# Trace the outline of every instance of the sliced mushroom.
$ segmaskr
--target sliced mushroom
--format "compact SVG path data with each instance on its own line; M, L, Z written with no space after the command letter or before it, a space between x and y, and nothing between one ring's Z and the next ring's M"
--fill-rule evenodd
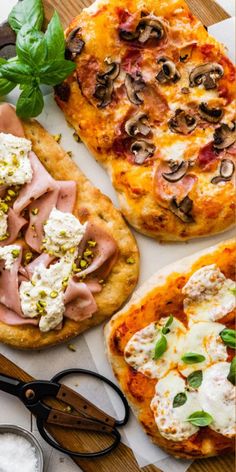
M168 123L170 130L173 132L186 135L193 131L196 128L197 124L197 119L193 116L185 111L181 109L177 109L175 113L175 116L170 119Z
M235 122L234 125L230 128L227 124L223 123L220 127L215 130L214 137L214 141L213 145L215 149L220 150L227 148L234 144L236 140L236 126Z
M175 196L171 201L170 206L170 210L179 218L184 222L186 223L190 223L194 221L191 212L193 205L193 201L187 196L178 204L176 201Z
M64 102L68 102L70 95L71 91L70 89L70 85L66 82L64 82L60 84L55 86L54 89L57 96Z
M162 173L162 175L164 178L166 180L170 182L176 182L183 178L186 173L188 169L188 161L183 161L179 164L176 164L176 165L172 167L172 171L168 173Z
M175 63L171 60L167 58L163 57L162 57L157 60L158 64L161 64L161 67L157 75L156 74L156 79L161 83L166 83L171 82L175 83L179 80L181 76L176 67Z
M235 166L232 160L228 159L223 159L221 162L220 171L220 175L215 177L211 180L211 183L216 184L223 181L223 182L230 181L233 175L235 170Z
M151 38L159 40L163 38L165 34L165 30L163 25L159 19L153 15L147 15L149 16L142 17L134 32L128 31L121 29L119 33L121 39L128 41L138 40L142 45L146 42Z
M216 123L218 123L221 119L222 118L224 113L222 109L220 108L210 108L207 103L201 103L199 106L199 113L202 118L209 122Z
M155 145L147 141L141 140L138 141L135 141L131 146L131 151L134 155L135 156L134 161L135 163L140 165L144 163L145 160L153 155L155 151Z
M106 71L103 73L98 73L97 76L97 80L98 82L103 84L106 82L106 78L108 77L113 80L115 80L118 76L120 72L120 67L119 63L115 62L111 62L109 59L105 59L105 61L104 61L107 65L108 66Z
M135 78L130 75L131 74L126 74L125 80L125 84L127 95L131 103L136 104L134 105L139 105L143 103L143 99L140 98L139 93L140 92L145 88L145 83L141 76L142 75L139 75Z
M223 68L220 64L216 63L208 63L195 67L191 72L189 78L189 83L191 87L198 86L202 83L206 90L210 89L214 89L216 86L216 82L222 77L224 73L224 69Z
M125 130L126 132L129 136L134 137L139 134L141 134L146 137L149 133L151 129L149 125L147 123L148 118L146 114L142 112L139 112L132 116L125 124Z
M81 30L81 28L79 27L75 27L69 34L66 41L66 56L75 57L78 55L80 55L83 49L85 44L83 40L78 35L78 34Z
M112 99L113 85L113 80L106 76L106 80L102 83L98 83L95 88L94 97L98 99L100 101L97 105L98 108L102 108L106 107L110 103Z

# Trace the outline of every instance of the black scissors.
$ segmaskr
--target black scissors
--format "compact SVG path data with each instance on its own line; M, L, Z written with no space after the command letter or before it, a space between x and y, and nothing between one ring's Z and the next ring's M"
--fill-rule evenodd
M23 382L15 378L0 374L0 390L6 392L19 398L31 413L35 416L38 429L40 434L45 441L54 448L62 452L71 456L85 458L93 458L100 457L111 452L117 447L122 437L116 427L126 425L129 418L129 409L128 402L119 388L112 382L98 373L83 369L68 369L57 374L49 381L39 381ZM113 389L119 396L123 404L125 412L123 419L119 420L115 419L101 410L96 406L81 395L68 387L60 383L61 379L73 374L83 374L94 377L102 381ZM75 452L67 449L59 445L46 431L46 425L55 425L78 430L91 431L104 434L111 435L114 439L111 445L102 450L95 452ZM44 403L45 397L50 397L64 402L72 412L68 412L50 407Z

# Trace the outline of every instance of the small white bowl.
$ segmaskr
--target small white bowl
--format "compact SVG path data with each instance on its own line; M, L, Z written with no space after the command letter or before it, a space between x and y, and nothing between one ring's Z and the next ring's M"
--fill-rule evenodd
M1 434L7 433L11 433L16 435L21 436L28 440L33 447L35 448L37 460L37 472L43 472L44 466L44 462L42 449L34 435L30 432L20 427L13 425L4 424L0 424L0 436L1 438Z

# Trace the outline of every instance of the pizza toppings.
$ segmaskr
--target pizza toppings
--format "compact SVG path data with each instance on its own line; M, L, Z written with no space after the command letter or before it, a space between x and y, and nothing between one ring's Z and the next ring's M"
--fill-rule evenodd
M73 59L77 56L80 55L83 49L85 44L83 40L81 38L81 28L79 27L75 27L69 34L66 41L66 57L71 59L72 57Z
M205 266L195 272L190 278L183 289L183 294L185 295L184 304L184 310L189 318L189 322L194 323L200 321L214 321L222 318L229 313L235 308L235 296L232 290L235 286L235 283L230 279L226 279L224 275L216 265L212 263L212 265Z
M31 150L31 142L23 137L17 137L11 134L0 133L0 152L1 156L0 165L0 186L3 185L9 186L16 185L22 185L26 183L31 181L32 177L32 171L31 164L29 158L29 153Z
M144 44L150 39L154 39L158 41L163 38L165 34L165 30L163 24L158 18L153 15L149 15L147 16L143 16L136 27L135 31L128 31L124 29L120 29L119 34L120 38L126 41L130 41L137 40L139 43Z
M235 166L232 160L228 159L224 159L221 161L220 168L220 175L212 178L211 183L216 184L217 184L220 182L225 182L230 181L233 175L235 170Z
M183 178L185 175L188 169L189 165L188 161L183 161L179 163L174 163L170 162L171 172L163 172L162 176L169 182L176 182Z
M213 89L216 87L217 83L218 80L222 77L224 73L224 69L223 68L220 64L216 63L206 63L208 64L203 64L196 67L191 71L189 78L189 83L190 87L192 87L202 85L204 86L206 90Z
M221 126L215 130L214 137L214 141L213 145L216 150L222 150L231 146L235 143L236 139L236 124L234 123L231 127L224 123Z
M156 79L162 84L173 82L173 83L177 82L180 78L181 77L179 72L176 67L175 63L173 61L166 57L160 57L156 62L160 65L160 69L157 75L156 74Z
M135 78L131 75L127 73L125 79L125 84L127 95L129 99L132 104L139 105L143 103L143 99L139 97L139 92L141 92L145 87L145 83L141 76L137 74Z
M197 125L197 118L188 112L179 108L179 109L176 110L174 117L171 118L168 123L169 127L172 132L181 134L186 135L190 133L195 129Z
M211 123L218 123L222 118L224 113L223 109L219 108L209 107L207 103L202 102L199 106L198 110L201 117L207 121Z
M106 83L107 78L108 76L111 80L115 80L118 76L120 72L120 66L118 62L112 62L110 58L106 58L104 61L107 66L107 70L105 72L101 73L97 73L97 81L100 83Z
M129 119L125 124L125 130L128 135L132 137L134 137L139 134L146 136L149 134L151 129L147 122L148 118L147 114L142 112L138 112Z
M155 145L149 141L143 140L139 140L134 142L133 142L130 149L131 151L134 155L134 161L135 163L140 165L144 163L148 158L152 157L155 151Z
M119 63L113 62L107 57L104 61L107 66L107 70L102 73L97 73L96 78L97 84L96 82L95 91L93 96L100 101L97 106L99 108L104 108L111 103L113 91L114 81L118 76L120 72L120 67Z
M193 206L193 202L191 198L187 196L182 199L179 203L177 202L175 197L173 197L170 203L170 210L182 221L186 223L191 223L194 221L192 216L191 213Z

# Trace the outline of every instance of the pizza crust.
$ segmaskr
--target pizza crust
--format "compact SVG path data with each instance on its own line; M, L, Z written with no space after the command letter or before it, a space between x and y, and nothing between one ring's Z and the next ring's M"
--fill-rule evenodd
M159 433L152 414L150 408L137 398L132 395L129 386L129 366L125 361L124 356L114 351L114 335L117 328L118 330L130 312L137 312L139 307L144 304L148 297L150 297L154 289L163 288L171 276L174 282L178 277L191 274L193 266L196 271L196 265L206 257L210 255L220 257L223 250L235 250L235 240L231 239L220 243L216 245L198 252L181 260L167 266L157 272L139 288L135 291L130 300L107 324L104 331L107 355L115 375L121 386L137 419L141 421L141 425L154 444L158 445L177 458L193 459L196 458L204 458L224 453L229 453L234 451L235 444L233 439L229 439L210 430L205 435L201 435L202 440L201 443L188 440L175 442L167 440ZM156 380L148 379L142 375L142 381L147 383L143 389L145 397L145 390L151 381L155 386ZM145 412L148 408L147 421L143 420Z
M114 238L117 243L119 251L119 257L110 274L102 291L94 296L99 310L90 318L80 322L64 319L63 329L57 331L51 331L47 333L41 333L37 327L31 326L10 326L0 322L0 341L19 349L39 349L65 342L86 330L101 323L112 315L126 300L133 290L137 282L139 271L139 252L135 240L119 212L113 205L111 200L94 187L64 150L59 146L51 135L34 119L23 124L26 138L32 141L32 148L49 173L57 180L75 180L77 184L77 198L73 213L83 222L90 219L95 223L102 225ZM131 257L135 260L133 264L128 264L127 259Z

